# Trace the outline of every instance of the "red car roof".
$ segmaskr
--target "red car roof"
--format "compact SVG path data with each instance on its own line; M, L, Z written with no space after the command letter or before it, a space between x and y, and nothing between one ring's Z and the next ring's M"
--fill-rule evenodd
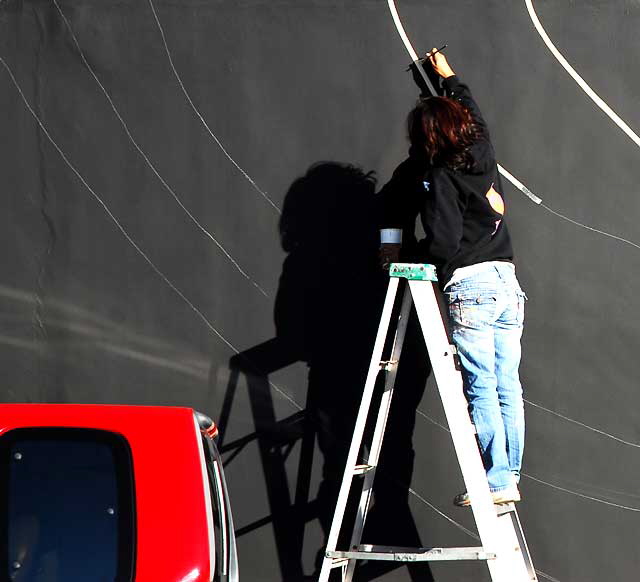
M209 537L211 509L208 503L207 484L199 432L192 409L171 407L56 404L0 404L0 435L12 429L31 427L63 427L97 429L117 433L125 437L131 447L134 474L137 526L137 543L135 575L135 582L192 582L210 580L211 554Z

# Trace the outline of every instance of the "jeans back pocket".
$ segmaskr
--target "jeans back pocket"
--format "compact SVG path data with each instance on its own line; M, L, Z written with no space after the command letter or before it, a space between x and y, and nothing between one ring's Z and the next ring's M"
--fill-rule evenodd
M493 293L445 293L449 314L452 324L462 325L468 327L477 328L493 324L497 316L497 294Z

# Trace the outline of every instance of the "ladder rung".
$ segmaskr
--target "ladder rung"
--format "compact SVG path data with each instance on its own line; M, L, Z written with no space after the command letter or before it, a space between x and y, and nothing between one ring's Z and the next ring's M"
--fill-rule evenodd
M360 475L365 474L372 470L374 467L373 465L363 464L359 464L361 465L356 465L354 468L354 475Z
M356 550L348 551L327 551L325 556L335 559L360 559L405 562L432 561L490 560L495 559L497 554L485 551L483 547L426 548L412 548L385 546L361 545Z

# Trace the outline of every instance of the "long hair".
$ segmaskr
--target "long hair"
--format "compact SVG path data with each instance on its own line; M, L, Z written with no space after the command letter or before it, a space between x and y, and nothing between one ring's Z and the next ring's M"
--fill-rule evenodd
M455 171L471 171L475 163L470 151L471 146L483 136L483 128L474 121L468 109L455 100L444 97L430 97L425 99L421 99L413 110L409 114L407 123L410 142L415 149L425 151L431 163L437 165L445 166Z

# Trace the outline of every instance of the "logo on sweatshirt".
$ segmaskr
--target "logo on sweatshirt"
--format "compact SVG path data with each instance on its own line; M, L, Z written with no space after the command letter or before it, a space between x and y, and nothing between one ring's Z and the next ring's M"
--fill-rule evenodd
M504 201L501 195L493 188L494 184L492 183L490 188L485 195L492 209L497 213L504 216L505 208ZM492 234L492 236L496 233L501 223L501 219L495 221L495 228Z
M494 184L492 183L490 188L485 195L489 203L494 211L499 214L503 215L505 211L505 207L503 197L493 188Z

